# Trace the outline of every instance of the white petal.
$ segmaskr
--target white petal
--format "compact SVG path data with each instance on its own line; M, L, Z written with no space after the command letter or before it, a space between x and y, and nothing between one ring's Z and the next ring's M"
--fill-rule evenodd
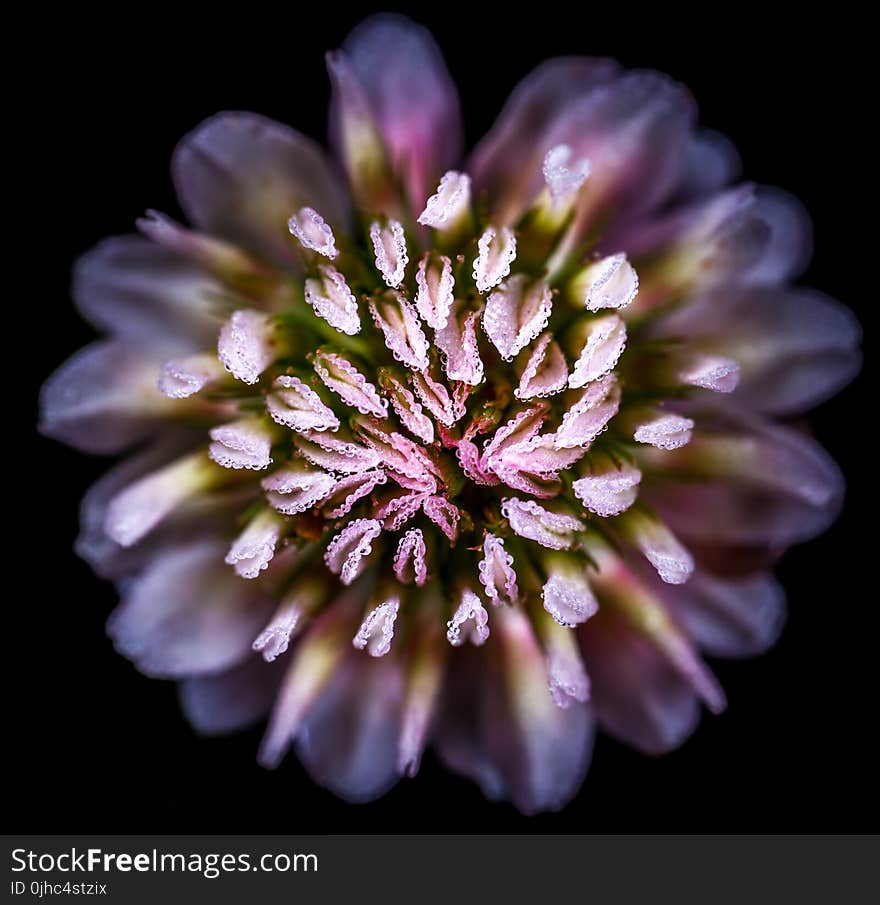
M436 193L429 198L423 211L418 218L418 224L431 227L442 231L455 224L462 214L466 212L470 202L470 177L466 174L454 171L448 171L442 178Z
M478 291L484 293L496 286L509 275L511 265L516 256L516 239L512 230L506 227L497 230L493 227L488 227L481 236L478 242L478 255L474 263L473 275Z
M549 287L541 281L529 284L524 274L518 274L505 282L489 295L483 317L483 328L505 361L509 361L545 329L552 309L552 295Z
M332 260L338 256L338 252L335 246L335 239L332 229L312 207L302 207L288 222L289 231L294 235L305 248L312 250Z
M405 274L405 270L409 260L403 227L398 221L391 219L384 228L375 220L370 227L370 235L375 255L375 263L383 278L389 287L396 288L400 286Z

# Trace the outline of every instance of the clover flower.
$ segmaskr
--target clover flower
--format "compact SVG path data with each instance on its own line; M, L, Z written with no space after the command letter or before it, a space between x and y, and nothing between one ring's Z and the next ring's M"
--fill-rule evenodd
M349 800L369 800L416 770L428 743L447 764L526 812L560 807L576 792L587 768L595 725L648 753L679 745L696 725L701 703L716 714L726 706L723 692L702 657L754 655L774 643L785 617L784 595L769 569L786 547L822 532L839 508L843 484L834 463L801 429L779 423L837 392L859 369L859 329L847 310L815 292L788 287L809 254L809 226L797 202L778 191L731 185L739 168L734 150L722 136L696 128L693 101L681 86L654 72L626 71L606 59L560 58L542 64L517 87L491 131L463 163L457 95L428 32L399 16L367 19L327 61L332 82L331 139L348 184L312 140L254 113L219 113L186 136L173 154L173 178L190 227L151 211L138 224L141 235L108 239L79 260L73 292L82 314L110 336L77 353L48 380L42 398L42 430L91 453L134 451L87 493L77 551L121 591L107 628L117 648L148 675L179 680L183 708L198 730L221 734L270 716L258 759L274 767L292 745L315 779Z

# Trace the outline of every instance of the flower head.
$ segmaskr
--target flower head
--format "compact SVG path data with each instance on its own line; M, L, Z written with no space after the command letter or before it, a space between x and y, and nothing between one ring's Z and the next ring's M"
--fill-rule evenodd
M846 309L819 294L788 287L806 260L808 228L800 206L779 192L731 186L738 164L727 142L696 128L692 100L683 88L657 73L627 72L608 60L562 58L542 64L517 87L487 137L462 161L457 97L439 51L426 31L399 16L364 21L327 61L333 86L330 134L347 186L312 140L253 113L219 113L185 137L173 155L173 177L189 227L151 211L138 225L142 235L107 239L77 264L73 294L83 314L110 335L65 363L43 389L42 429L90 452L140 451L110 471L85 498L79 552L118 584L122 601L107 627L118 649L147 674L180 679L183 707L200 730L225 733L270 714L259 760L274 767L292 746L317 780L353 802L379 796L402 775L413 776L429 743L448 765L527 812L560 807L575 793L587 769L595 724L646 752L679 745L694 727L701 703L718 713L725 697L702 656L748 656L771 646L784 622L784 596L769 569L786 547L821 532L837 512L843 485L834 463L805 433L780 421L837 392L859 368L859 329Z

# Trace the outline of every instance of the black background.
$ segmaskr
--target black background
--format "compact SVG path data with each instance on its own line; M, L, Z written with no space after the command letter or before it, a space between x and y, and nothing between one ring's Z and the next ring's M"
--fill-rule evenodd
M78 498L107 464L33 435L36 392L47 373L93 335L68 303L69 268L76 257L107 234L126 232L147 206L177 213L168 175L169 154L180 135L219 109L254 109L323 138L328 90L322 58L371 7L348 8L305 3L283 15L253 4L184 24L182 7L172 14L134 5L122 19L36 21L26 32L26 53L8 90L23 114L6 120L22 162L7 173L7 193L23 189L25 203L11 221L18 240L6 250L4 272L23 280L3 304L34 319L4 336L7 364L6 399L25 400L24 422L7 429L6 514L4 624L6 796L5 821L14 831L111 832L630 831L827 830L862 829L874 815L876 782L868 769L877 754L870 735L876 716L877 586L872 574L877 531L868 466L876 408L868 396L868 372L814 416L815 431L848 475L849 495L843 516L824 537L789 553L780 569L790 595L790 622L777 648L758 660L714 664L729 694L730 708L721 718L705 716L696 735L677 753L650 760L600 736L590 774L578 798L560 814L523 819L509 806L486 803L475 786L445 773L429 754L417 780L403 782L377 804L350 807L312 784L291 756L277 772L264 772L253 761L260 731L218 740L199 739L180 716L173 685L146 679L113 651L102 630L115 593L72 554ZM649 16L636 5L565 5L556 1L510 11L435 3L405 10L433 29L460 87L470 145L487 129L514 83L545 56L564 53L610 54L628 65L658 68L689 84L700 105L702 123L727 133L741 150L746 178L781 186L801 197L814 216L816 254L804 281L848 302L868 329L876 299L876 229L869 215L877 162L869 160L872 104L859 22L835 14L831 22L800 11L796 20L768 19L768 10L715 5L687 14L669 9Z

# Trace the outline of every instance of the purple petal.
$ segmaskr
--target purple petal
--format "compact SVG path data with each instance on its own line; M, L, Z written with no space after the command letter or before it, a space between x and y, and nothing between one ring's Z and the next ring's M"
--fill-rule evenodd
M156 383L163 354L146 347L116 340L106 340L93 343L81 349L57 369L44 384L40 397L40 432L88 452L99 453L117 452L156 432L158 419L171 413L174 403L160 392Z
M630 629L616 617L603 615L602 610L577 631L592 689L591 697L600 726L618 739L646 753L660 754L678 747L695 729L699 716L697 697L691 686L653 645Z
M222 542L200 541L162 553L143 573L125 586L122 602L108 619L107 630L117 649L146 674L157 677L181 677L221 671L238 663L249 653L252 640L268 616L272 603L254 583L246 582L222 568L224 549Z
M277 264L296 268L296 246L288 230L288 219L304 206L310 206L331 223L345 225L348 211L344 192L322 151L315 143L286 126L254 113L224 112L209 118L184 137L175 150L172 162L172 174L181 204L191 222L199 228L231 240Z
M185 679L179 686L181 706L187 718L197 731L209 735L221 735L246 729L266 716L270 710L282 673L280 669L265 662L259 657L251 656L233 669L216 674Z
M372 543L382 534L382 524L374 519L356 519L348 524L332 539L325 552L324 558L328 568L335 574L339 575L343 584L351 584L363 571L367 563L367 559L373 550Z
M387 402L381 398L373 385L346 359L335 353L319 350L315 353L313 365L316 372L326 386L338 395L348 405L355 408L363 414L371 414L378 418L384 418L387 413Z
M209 345L215 340L223 309L217 304L216 295L220 287L199 268L170 251L141 237L132 235L108 238L78 259L74 271L72 292L77 309L95 326L121 338L147 343L171 344L173 352L186 353Z
M435 188L441 175L453 166L459 156L462 138L457 93L438 48L428 31L400 15L382 14L368 18L354 29L343 44L343 54L363 92L388 152L392 168L407 190L413 211L416 215ZM340 136L344 106L335 91L331 107L331 136Z
M549 286L542 282L528 284L525 275L518 274L505 282L488 296L482 321L484 330L505 361L509 361L541 333L546 326L552 309L552 296Z
M371 658L352 653L334 674L330 682L306 715L296 741L296 751L304 766L316 781L349 802L364 802L381 796L398 780L397 751L400 734L404 684L401 663L394 657Z

